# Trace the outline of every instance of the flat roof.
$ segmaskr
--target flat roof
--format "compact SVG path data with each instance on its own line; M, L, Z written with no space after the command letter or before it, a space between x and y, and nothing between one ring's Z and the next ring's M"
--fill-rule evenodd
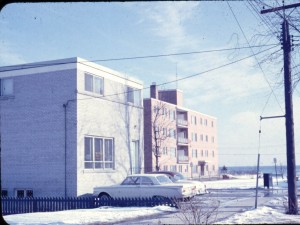
M179 111L188 112L192 112L198 114L200 114L207 117L212 118L216 120L217 120L217 117L206 114L198 111L194 110L184 107L180 106L167 102L157 99L153 98L145 98L142 100L146 100L151 101L151 100L158 101L165 103L168 105L170 105L177 109Z
M0 78L10 77L17 76L49 72L73 69L88 70L87 72L91 71L95 73L108 74L115 76L118 79L128 80L131 82L135 83L135 85L142 86L143 82L137 79L120 72L114 70L107 67L105 67L94 62L89 61L79 57L73 57L71 58L60 59L54 60L37 62L0 67Z

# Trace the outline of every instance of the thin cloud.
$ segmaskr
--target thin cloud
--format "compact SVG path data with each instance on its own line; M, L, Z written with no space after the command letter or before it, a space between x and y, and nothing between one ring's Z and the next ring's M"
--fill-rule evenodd
M196 2L189 2L188 4L185 2L172 2L174 3L167 2L163 2L155 5L153 7L147 8L143 11L142 15L145 19L142 21L148 20L153 23L151 30L152 34L153 34L164 39L166 42L165 50L179 50L190 46L195 47L198 42L197 39L188 34L185 27L187 23L191 20L197 11L194 9L200 4Z
M14 51L12 46L8 44L4 44L0 45L0 53L1 51L0 58L0 65L4 66L9 65L18 64L22 64L26 63L26 60L18 53Z

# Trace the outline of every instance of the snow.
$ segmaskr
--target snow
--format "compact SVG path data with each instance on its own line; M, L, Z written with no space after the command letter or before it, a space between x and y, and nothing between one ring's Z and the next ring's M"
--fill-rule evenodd
M176 211L176 209L171 207L165 206L158 206L154 207L118 207L103 207L92 209L86 209L72 210L53 212L46 213L46 212L37 213L19 214L4 216L5 221L11 225L16 224L76 224L101 223L111 223L130 219L144 216L155 215L168 212Z
M152 216L156 218L160 215L166 214L177 211L177 209L166 206L157 206L155 207L103 207L92 209L84 209L53 212L32 213L8 215L3 217L5 221L11 225L18 224L52 224L82 224L95 223L99 224L106 223L115 223L145 216ZM285 213L287 202L287 197L276 197L262 206L255 209L235 214L230 217L218 222L218 224L293 224L300 224L300 215L289 215ZM256 184L256 176L251 176L243 176L231 177L227 180L206 181L205 183L208 189L244 189L255 188ZM278 189L287 188L287 181L278 177L278 187L277 185L276 178L273 178L273 188ZM258 187L263 188L263 179L259 179ZM298 181L298 188L300 183Z

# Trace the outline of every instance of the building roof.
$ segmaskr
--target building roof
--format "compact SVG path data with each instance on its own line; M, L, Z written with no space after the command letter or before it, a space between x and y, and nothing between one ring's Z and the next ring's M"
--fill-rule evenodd
M64 70L75 69L79 69L91 71L97 73L106 74L113 75L117 79L128 80L136 85L141 86L142 89L143 82L135 78L131 77L127 75L111 69L100 65L96 63L77 57L73 57L69 58L54 60L37 62L0 67L0 78L17 76L33 74L39 73L59 71Z

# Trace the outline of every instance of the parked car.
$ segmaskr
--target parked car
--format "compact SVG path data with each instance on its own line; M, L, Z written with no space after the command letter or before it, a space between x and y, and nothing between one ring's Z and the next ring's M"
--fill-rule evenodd
M134 198L138 197L151 198L166 198L187 199L192 197L196 195L196 188L194 184L182 183L173 183L166 175L162 174L138 174L127 176L124 181L120 184L108 186L95 187L93 192L93 196L96 196L102 199L121 198L121 197Z
M206 185L202 182L201 181L189 180L182 175L182 174L178 172L168 171L155 171L147 173L150 174L164 174L168 176L170 180L171 180L175 183L188 183L196 185L197 195L201 195L207 193L208 193L206 189Z

